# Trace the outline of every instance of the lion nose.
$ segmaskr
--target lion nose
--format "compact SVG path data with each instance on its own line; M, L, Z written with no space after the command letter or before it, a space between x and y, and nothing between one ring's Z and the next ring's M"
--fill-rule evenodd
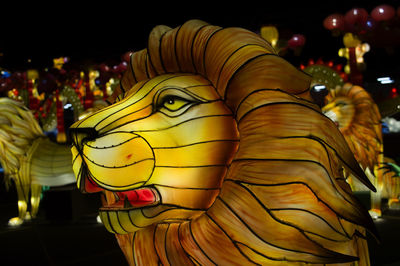
M70 128L69 131L70 138L73 143L73 145L75 145L79 151L82 151L83 145L84 142L93 140L97 138L99 134L98 133L94 128L83 128L77 127L79 128Z

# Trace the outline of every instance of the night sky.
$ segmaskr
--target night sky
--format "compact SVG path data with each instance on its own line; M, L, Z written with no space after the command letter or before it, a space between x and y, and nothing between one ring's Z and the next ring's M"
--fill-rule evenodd
M12 70L21 70L32 67L39 68L51 66L53 57L68 56L71 64L77 64L109 62L111 64L120 60L122 54L128 51L133 51L145 48L148 35L153 27L160 24L175 27L190 19L200 19L212 24L225 27L238 26L257 32L262 25L276 25L282 38L298 33L305 35L306 43L300 56L287 55L287 60L297 66L301 63L306 63L309 58L317 59L332 60L336 63L344 63L344 59L338 57L337 52L343 45L341 37L335 37L322 26L324 18L333 13L344 13L354 7L363 7L369 12L378 4L388 3L397 8L399 1L323 1L311 4L305 4L306 1L290 3L283 1L268 1L252 3L248 1L232 2L227 6L215 8L216 1L212 2L188 1L181 4L146 2L124 1L94 2L92 6L86 4L82 7L82 2L52 2L42 6L36 3L26 4L15 3L12 7L2 10L0 37L0 67ZM377 48L365 56L369 70L379 71L396 68L400 53L395 49L389 55L384 48Z

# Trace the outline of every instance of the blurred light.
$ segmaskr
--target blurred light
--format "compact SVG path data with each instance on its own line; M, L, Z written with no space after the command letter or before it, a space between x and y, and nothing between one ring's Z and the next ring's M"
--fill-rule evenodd
M11 76L10 72L3 70L0 72L2 77L7 78Z
M326 89L326 86L324 85L315 85L314 88L314 90L318 92L319 91Z
M382 84L387 84L394 83L394 79L393 81L390 77L379 77L381 78L377 78L377 82L378 81Z
M27 203L21 200L18 200L18 207L21 208L26 208L27 207Z
M382 84L387 84L394 83L394 80L389 77L383 77L375 79L380 82Z
M384 223L385 221L386 220L381 217L379 217L375 216L377 217L372 217L374 221L374 223Z
M72 104L70 103L68 103L64 105L64 109L68 109L68 108L72 107Z
M397 93L397 89L396 88L392 88L391 92L392 90L392 93Z

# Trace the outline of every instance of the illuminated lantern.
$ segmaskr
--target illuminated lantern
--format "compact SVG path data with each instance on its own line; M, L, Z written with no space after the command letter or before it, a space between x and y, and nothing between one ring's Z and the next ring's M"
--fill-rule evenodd
M356 52L355 50L356 58L356 62L359 64L364 63L364 54L370 51L370 45L367 43L363 43L356 46Z
M270 43L275 48L277 44L279 38L279 34L277 28L273 26L264 26L262 27L260 32L261 36L262 37Z
M288 44L289 48L295 49L301 47L303 47L305 43L306 39L303 34L294 34L291 38L290 40L289 38Z
M335 66L332 64L331 66L327 66L323 64L317 64L313 65L310 65L304 68L304 72L308 73L309 74L313 77L313 79L311 83L311 87L315 86L316 85L321 85L325 86L328 90L334 89L337 86L341 86L344 84L344 80L340 72L341 71L340 66Z
M67 60L65 59L67 58L61 57L57 58L54 58L53 61L53 67L59 70L60 70L63 68L64 62L65 64Z
M18 217L11 218L9 221L9 226L20 226L25 220L29 220L36 217L39 206L41 196L42 186L62 186L68 184L75 183L75 179L72 171L72 166L70 150L69 146L56 143L45 136L39 124L34 117L31 111L27 109L22 102L12 100L8 98L0 98L0 109L1 107L0 118L1 122L0 127L1 134L0 139L2 148L0 151L0 162L4 170L4 178L6 183L14 182L18 198Z
M345 26L344 20L344 16L340 14L333 14L331 15L330 15L324 19L323 24L324 27L329 30L344 30Z
M389 206L393 205L393 202L398 202L400 185L395 174L389 167L385 167L384 149L383 145L382 132L381 115L378 107L368 92L362 87L347 83L330 90L326 100L326 105L322 108L323 112L337 124L339 129L342 133L360 165L377 189L377 193L371 194L371 208L370 213L373 217L377 217L381 216L381 198L389 198ZM353 179L350 174L350 177L346 179L352 187L353 191L365 191L365 186Z
M365 53L369 51L370 47L368 43L362 43L357 36L351 33L346 33L343 37L343 42L346 48L341 48L338 53L340 57L344 57L349 60L344 68L345 73L349 74L349 78L352 83L358 85L362 85L362 75L360 70L362 70L365 68L364 59L363 57Z
M396 12L394 8L392 6L388 5L379 5L372 10L371 13L372 18L377 21L385 21L390 20L394 17Z
M343 37L343 42L346 48L353 47L355 47L361 43L360 39L355 35L351 33L346 33Z
M71 125L73 168L76 175L78 188L83 192L103 191L105 198L100 216L107 230L115 235L130 265L247 265L251 263L262 265L284 265L346 263L354 262L364 266L369 264L366 230L376 233L372 219L352 193L342 174L343 168L353 173L370 189L375 190L357 162L339 130L312 101L309 89L311 77L279 57L269 43L258 35L241 28L222 28L197 20L191 20L174 29L159 25L150 32L147 48L132 54L128 69L110 100L113 104Z
M344 17L345 22L350 25L364 25L367 20L368 16L368 12L363 8L353 8L346 13Z

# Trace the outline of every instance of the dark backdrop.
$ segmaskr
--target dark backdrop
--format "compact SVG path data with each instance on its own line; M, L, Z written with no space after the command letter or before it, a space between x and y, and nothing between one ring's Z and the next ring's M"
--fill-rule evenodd
M396 9L399 5L399 1L342 1L326 0L317 2L313 1L252 1L228 2L208 1L187 1L182 3L143 1L107 1L87 2L55 1L44 4L15 2L3 4L0 13L0 67L11 69L22 69L30 67L40 67L51 66L51 59L57 56L69 56L72 64L90 60L100 62L113 60L118 61L124 52L144 48L150 31L155 25L164 24L174 28L189 19L201 19L212 24L225 27L238 26L257 32L263 24L276 25L283 37L296 33L305 35L306 43L300 56L288 56L288 60L297 65L311 58L320 58L344 62L337 55L338 49L343 46L341 37L333 37L331 33L323 27L323 19L333 13L344 13L354 7L363 7L370 11L377 5L385 3L392 4ZM367 54L365 58L370 69L382 70L382 66L389 68L397 67L398 51L388 55L386 50L379 48Z

